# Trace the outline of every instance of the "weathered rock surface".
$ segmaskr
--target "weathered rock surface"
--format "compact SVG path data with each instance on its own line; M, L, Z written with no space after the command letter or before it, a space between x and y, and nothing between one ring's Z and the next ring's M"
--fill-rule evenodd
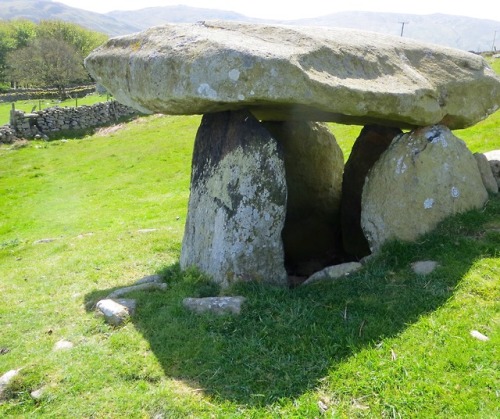
M488 160L484 154L479 153L475 153L474 156L478 165L482 180L485 187L487 191L494 194L498 193L499 188L496 180L493 174L492 169Z
M262 120L308 119L365 125L373 123L396 126L425 126L440 123L454 129L473 125L498 109L500 104L500 80L480 56L461 51L418 42L410 39L348 29L260 25L232 22L214 21L191 24L173 24L152 28L140 33L112 39L89 55L84 63L91 75L111 92L117 100L142 111L170 114L200 114L247 108Z
M269 133L248 111L208 114L204 116L197 134L194 148L190 199L180 261L182 269L194 266L212 277L214 281L224 286L237 281L258 281L286 285L287 275L284 266L284 255L281 233L285 220L287 194L283 154L277 142Z
M246 299L240 296L234 297L216 297L194 298L185 298L183 301L183 306L190 310L200 314L201 313L209 312L217 314L240 314L242 305Z
M352 148L349 158L345 165L342 186L341 215L342 238L344 249L347 253L358 258L362 258L370 253L369 245L364 235L361 225L361 200L362 192L366 177L369 171L380 156L389 146L394 138L402 133L401 129L376 125L368 125L362 129Z
M493 175L496 180L497 184L500 190L500 150L494 150L487 152L483 153L489 162Z
M333 280L341 278L357 271L361 269L363 265L358 262L350 262L327 267L320 271L310 276L302 285L308 285L319 281L328 280Z
M282 235L285 252L285 264L287 271L302 276L308 276L319 269L335 262L335 255L339 254L341 247L340 236L339 213L344 163L343 154L333 135L324 124L305 121L289 121L285 122L268 122L263 124L279 142L284 153L287 188L288 192L285 224Z
M393 239L412 241L432 229L441 221L450 215L482 207L489 197L483 184L476 161L464 142L453 135L450 130L443 126L434 126L416 130L395 139L374 165L369 174L363 190L362 199L361 225L370 245L371 250L377 250L386 240Z

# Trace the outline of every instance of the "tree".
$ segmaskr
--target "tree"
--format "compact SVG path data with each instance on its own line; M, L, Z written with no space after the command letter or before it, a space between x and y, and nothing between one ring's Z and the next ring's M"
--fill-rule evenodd
M22 19L7 22L3 21L0 21L0 83L5 82L7 73L7 62L6 64L7 56L10 51L27 46L30 41L35 37L35 23Z
M83 60L74 47L65 41L57 38L45 38L41 37L34 40L27 46L18 50L10 52L7 57L7 62L10 69L10 75L12 80L24 85L28 85L38 87L56 87L62 100L66 95L65 88L71 84L84 81L88 81L88 75L83 65Z
M74 46L83 59L94 49L103 43L109 38L106 35L86 29L76 24L57 20L42 20L36 29L37 37L46 38L56 38L61 39Z
M47 20L36 23L23 19L4 21L0 20L0 87L3 82L9 82L7 67L7 56L11 65L17 61L9 52L16 51L16 54L26 47L32 47L36 39L56 39L64 42L70 45L78 54L81 62L94 49L106 41L108 37L104 34L86 29L76 24L62 21L57 21ZM20 81L21 79L16 78L12 81ZM32 80L28 84L34 84Z

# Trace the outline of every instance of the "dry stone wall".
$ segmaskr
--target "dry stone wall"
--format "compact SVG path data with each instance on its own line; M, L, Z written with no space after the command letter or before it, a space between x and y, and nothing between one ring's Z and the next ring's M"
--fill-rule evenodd
M31 113L25 113L21 111L16 111L11 124L0 127L0 143L10 143L17 139L28 139L43 138L47 139L64 131L81 130L108 125L122 118L137 114L137 110L121 104L115 101L110 101L88 106L82 106L74 108L61 108L57 107Z

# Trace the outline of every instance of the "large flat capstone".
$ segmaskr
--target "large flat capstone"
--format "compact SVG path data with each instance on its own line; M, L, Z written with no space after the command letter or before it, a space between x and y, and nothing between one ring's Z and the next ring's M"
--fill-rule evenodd
M365 125L376 124L403 127L426 126L439 123L453 130L473 125L498 109L500 105L500 80L480 56L457 50L419 42L404 38L347 29L311 27L272 26L219 21L190 24L170 24L110 40L86 58L86 66L91 75L121 102L143 111L170 114L201 114L247 108L260 120L284 120L303 119Z

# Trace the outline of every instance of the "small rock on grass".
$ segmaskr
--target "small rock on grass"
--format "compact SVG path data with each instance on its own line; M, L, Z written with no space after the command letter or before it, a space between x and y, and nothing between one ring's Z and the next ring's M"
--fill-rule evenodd
M104 315L106 322L114 326L118 326L122 324L128 320L135 312L136 306L136 301L132 299L116 299L116 300L107 298L109 299L100 300L95 307Z
M134 285L138 285L146 283L162 283L163 281L163 279L161 275L156 274L152 275L146 276L136 281Z
M21 369L16 369L18 370L11 370L7 372L0 377L0 402L5 399L5 391L10 382L17 376L20 370Z
M31 397L35 400L39 400L43 397L44 389L43 388L35 390L30 393Z
M209 312L217 314L223 314L227 313L234 314L240 314L242 304L246 299L240 295L235 297L216 297L194 298L184 298L183 303L184 307L198 314Z
M471 336L481 341L488 341L489 339L490 338L476 330L472 330L470 333Z
M434 261L419 261L411 264L412 269L416 275L427 275L431 273L437 268L438 264L438 262Z
M324 280L334 280L348 275L357 271L362 268L362 264L358 262L350 262L336 265L327 267L322 270L315 273L308 278L302 285L309 285L309 284Z
M38 245L36 244L41 244L50 243L55 241L58 239L52 238L43 238L45 239L41 239L34 242L33 244Z
M135 291L158 290L166 290L168 284L164 283L150 282L145 282L147 283L142 283L135 285L127 287L120 288L114 291L108 295L107 299L113 299Z
M61 350L65 350L72 349L74 345L72 342L65 340L59 340L54 346L53 350L56 351Z

